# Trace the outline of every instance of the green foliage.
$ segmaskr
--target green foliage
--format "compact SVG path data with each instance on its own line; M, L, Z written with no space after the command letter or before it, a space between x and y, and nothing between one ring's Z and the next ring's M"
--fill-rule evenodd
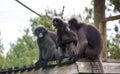
M115 38L114 36L110 42L110 40L107 42L110 54L112 55L108 57L110 58L117 59L120 59L120 55L119 57L120 53L120 35L118 26L115 26L114 30L116 33Z
M3 54L4 48L2 43L2 39L0 37L0 69L4 67L4 64L5 60ZM0 34L1 36L1 32Z
M85 7L85 9L83 13L84 14L80 14L78 15L81 21L87 23L93 23L93 8L87 7Z
M4 64L5 60L4 58L0 53L0 69L3 68L4 68L5 64L5 62Z
M114 29L115 35L116 36L112 35L111 39L107 41L107 45L109 50L107 51L110 52L110 56L107 57L115 59L120 59L120 55L119 57L120 51L120 32L119 27L115 25ZM110 17L111 15L112 12L113 14L113 10L116 14L118 12L119 14L120 10L120 0L108 0L107 2L106 0L107 6L107 12L110 12Z
M11 45L11 49L8 53L6 57L6 67L19 66L21 66L35 63L37 61L38 57L38 50L37 45L32 36L29 35L29 30L27 29L25 30L25 34L22 38L18 38L17 42L14 44L9 44Z
M111 4L115 5L114 6L114 12L119 11L120 13L120 0L110 0Z
M2 43L2 39L0 37L0 55L3 55L3 52L4 48ZM1 31L0 34L1 36Z

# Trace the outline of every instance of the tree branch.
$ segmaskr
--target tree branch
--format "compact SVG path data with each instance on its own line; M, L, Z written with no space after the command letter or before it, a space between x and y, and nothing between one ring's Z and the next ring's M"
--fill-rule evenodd
M105 18L100 22L103 22L111 21L115 20L120 19L120 15L116 15L118 16L113 16Z

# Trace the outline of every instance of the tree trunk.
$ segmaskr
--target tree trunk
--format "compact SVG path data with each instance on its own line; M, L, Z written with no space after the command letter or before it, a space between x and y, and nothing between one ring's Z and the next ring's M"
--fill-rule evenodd
M106 52L107 48L106 35L106 22L102 22L101 24L101 22L105 17L105 0L94 0L94 22L95 26L99 29L102 35L103 39L103 43L104 47L103 45L102 57L104 58L105 61L106 59Z

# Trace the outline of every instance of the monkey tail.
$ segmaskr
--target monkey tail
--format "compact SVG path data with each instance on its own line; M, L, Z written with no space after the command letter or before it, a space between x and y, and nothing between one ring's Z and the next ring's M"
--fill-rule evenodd
M102 74L105 74L102 63L102 61L99 56L98 60L99 66L101 70Z
M96 73L94 71L99 69L96 69L97 67L100 69L101 72L101 74L105 74L103 67L102 62L100 58L98 58L98 64L94 62L94 63L93 62L90 62L90 65L91 65L91 71L92 73ZM95 70L94 70L95 69Z
M92 62L90 62L91 70L92 73L94 73L93 66Z

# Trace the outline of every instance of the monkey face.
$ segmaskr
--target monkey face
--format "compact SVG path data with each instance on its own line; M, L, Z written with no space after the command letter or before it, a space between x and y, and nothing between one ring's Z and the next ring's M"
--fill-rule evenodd
M53 22L53 26L58 29L59 27L60 29L63 25L63 21L61 19L57 18L55 18L54 20L53 18L52 24Z
M36 28L33 33L34 35L40 38L44 37L47 33L48 32L44 27L40 27L40 26Z
M76 18L72 18L68 21L69 25L69 28L74 30L75 29L78 27L78 22Z

